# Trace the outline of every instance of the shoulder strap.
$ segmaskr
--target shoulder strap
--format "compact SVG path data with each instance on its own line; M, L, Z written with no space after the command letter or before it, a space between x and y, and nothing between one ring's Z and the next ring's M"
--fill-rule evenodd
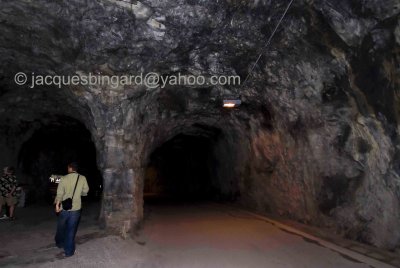
M75 186L72 197L70 198L73 199L74 195L77 185L80 175L78 174L77 180Z

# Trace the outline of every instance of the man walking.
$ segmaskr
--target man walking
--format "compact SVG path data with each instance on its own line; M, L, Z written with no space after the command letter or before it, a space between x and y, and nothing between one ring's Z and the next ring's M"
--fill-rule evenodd
M74 255L75 251L75 236L77 231L81 213L81 196L86 196L89 190L88 184L85 176L81 175L77 172L78 168L78 164L74 162L68 165L68 175L62 177L57 189L57 195L55 201L55 210L58 214L57 229L55 240L57 247L64 249L64 256L67 257ZM72 198L72 206L69 210L63 208L67 202L62 203L69 198Z

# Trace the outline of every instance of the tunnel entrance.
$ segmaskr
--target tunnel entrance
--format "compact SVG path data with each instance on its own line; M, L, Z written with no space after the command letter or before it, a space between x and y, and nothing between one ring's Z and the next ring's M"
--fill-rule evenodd
M215 147L221 137L221 132L217 129L208 129L205 133L203 128L202 132L191 134L181 133L166 142L156 149L150 156L150 160L145 173L144 190L145 202L150 199L161 198L178 201L197 201L214 200L220 195L220 191L215 171L219 164L216 155Z
M96 150L89 131L81 122L73 118L64 116L56 116L42 124L34 133L22 146L18 158L18 169L23 175L27 190L29 191L27 202L33 202L45 200L50 203L53 202L57 185L49 179L51 175L66 175L68 162L76 161L79 165L79 173L86 176L90 189L87 200L101 200L102 177L97 167L96 160Z

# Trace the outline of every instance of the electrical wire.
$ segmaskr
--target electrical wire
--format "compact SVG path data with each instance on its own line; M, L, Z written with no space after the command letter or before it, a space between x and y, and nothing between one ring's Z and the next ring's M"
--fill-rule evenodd
M295 0L291 0L285 10L277 24L270 36L265 46L263 47L261 52L255 62L251 68L244 81L242 84L242 86L246 83L249 78L254 70L254 69L261 58L261 57L270 44L272 39L276 32L282 22L288 11L294 1Z

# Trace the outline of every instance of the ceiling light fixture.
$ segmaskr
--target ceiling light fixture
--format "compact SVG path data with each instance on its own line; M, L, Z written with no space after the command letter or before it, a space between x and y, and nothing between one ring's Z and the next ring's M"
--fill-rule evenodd
M224 100L223 101L223 107L226 108L234 108L240 106L241 102L241 100L239 99L226 99Z

